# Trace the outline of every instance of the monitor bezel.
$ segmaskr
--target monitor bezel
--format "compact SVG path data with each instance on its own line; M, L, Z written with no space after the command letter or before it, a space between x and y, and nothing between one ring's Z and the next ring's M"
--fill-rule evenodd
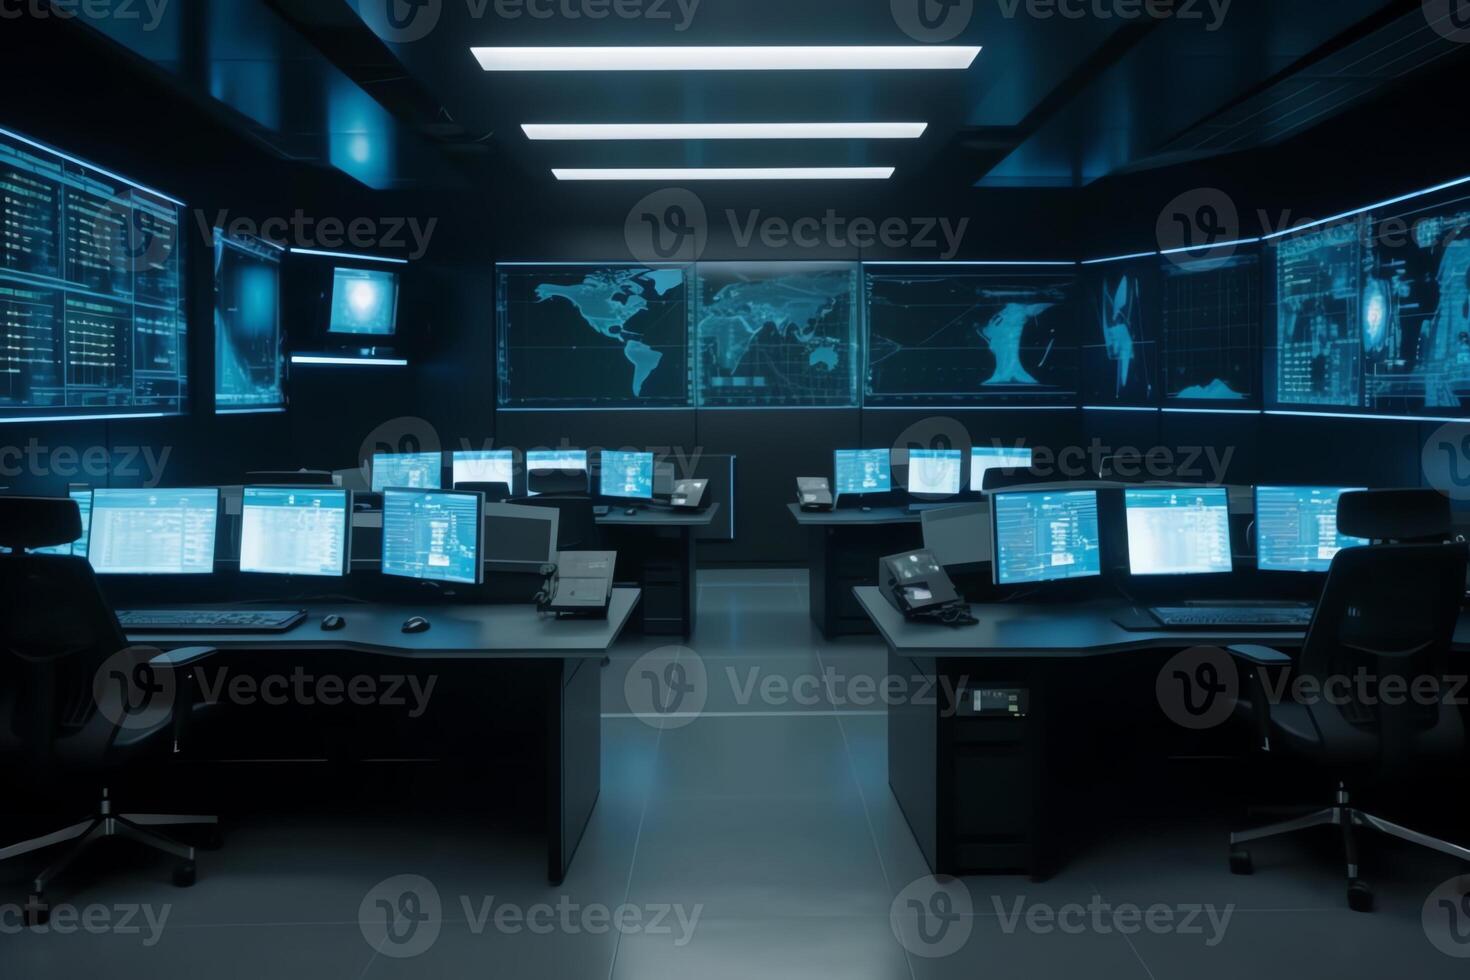
M1037 585L1055 586L1104 578L1103 561L1101 495L1097 489L1077 490L1030 490L996 491L988 495L990 506L992 583L997 587L1006 588ZM1098 517L1098 571L1057 578L1048 578L1001 581L1001 560L1002 540L998 527L999 498L1007 497L1070 496L1081 494L1091 494Z
M1289 491L1312 490L1338 490L1339 503L1343 494L1353 492L1365 492L1369 487L1341 487L1326 485L1310 485L1269 484L1253 486L1252 491L1252 522L1253 526L1252 541L1256 571L1294 575L1312 575L1325 576L1330 569L1331 559L1327 560L1329 568L1320 569L1293 567L1267 566L1262 563L1260 508L1260 495L1262 490L1284 490ZM1352 547L1362 547L1367 545L1356 545Z
M860 449L834 449L832 457L832 491L835 497L849 497L882 496L894 493L892 448L878 448ZM883 452L887 457L887 488L878 490L871 490L843 491L838 485L837 477L839 456L844 453L854 453L863 454Z
M964 492L967 478L965 470L965 452L961 449L936 450L930 449L909 449L906 470L904 490L909 496L922 501L940 501L955 498ZM941 491L936 493L924 491L915 491L912 487L912 477L915 453L923 453L951 455L957 458L957 487L952 491ZM890 485L892 482L892 456L890 452Z
M88 530L88 555L86 559L96 575L123 578L127 577L148 578L175 577L194 577L215 574L218 568L219 528L221 492L219 487L168 487L164 488L95 488L91 491L93 498L93 508ZM214 523L210 567L206 570L159 571L148 572L128 571L110 571L99 568L93 559L90 539L97 513L97 494L130 494L155 492L214 493Z
M284 579L305 578L322 579L345 578L351 574L352 562L352 539L354 504L353 493L350 489L339 487L317 487L282 485L256 484L242 487L241 503L240 550L237 566L241 574L255 576L271 576ZM246 569L243 559L245 529L244 516L248 503L247 498L251 492L260 490L275 491L287 491L299 493L343 493L345 498L343 564L340 574L284 572L261 569Z
M345 265L332 265L332 285L328 302L326 336L337 340L358 339L366 346L385 345L390 341L398 338L400 330L399 318L403 280L401 273L396 271ZM394 288L392 318L392 327L388 333L369 333L334 329L333 323L336 300L337 275L339 271L368 272L387 274L393 278Z
M383 577L401 581L416 581L451 586L479 586L484 584L485 573L484 546L484 516L485 498L482 492L453 490L394 487L383 489L383 525L380 548L379 572ZM471 582L456 578L435 578L418 575L405 575L389 571L386 566L386 538L388 498L391 493L469 497L475 500L476 514L475 523L475 580Z
M599 496L604 499L648 502L656 499L653 486L656 475L657 457L655 453L642 451L600 450L598 458L598 480L597 484ZM609 455L618 456L635 456L648 461L649 493L645 496L632 496L608 492L606 459Z
M1146 580L1174 580L1187 578L1212 579L1235 574L1235 535L1230 520L1229 488L1224 486L1189 486L1155 487L1124 487L1123 506L1123 527L1127 557L1127 573L1130 578ZM1136 493L1174 493L1187 492L1194 493L1202 491L1223 494L1228 548L1230 553L1230 567L1223 570L1205 571L1151 572L1134 572L1133 543L1127 519L1130 508L1128 501L1130 495Z

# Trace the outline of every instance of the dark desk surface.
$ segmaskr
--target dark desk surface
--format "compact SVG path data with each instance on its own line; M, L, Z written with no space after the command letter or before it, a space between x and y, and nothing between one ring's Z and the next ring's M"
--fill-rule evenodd
M713 503L703 510L695 511L683 511L639 509L632 516L625 513L626 507L613 506L608 514L596 518L597 525L672 527L703 527L711 524L719 510L719 503Z
M1220 646L1246 643L1300 645L1305 633L1281 631L1249 633L1191 632L1176 631L1130 632L1116 625L1111 617L1132 607L1121 599L1050 605L1019 603L977 604L971 607L979 625L954 628L908 621L873 587L857 587L854 594L892 649L903 655L917 657L1001 657L1017 659L1074 659L1135 651L1205 644ZM1456 638L1457 647L1470 650L1470 617L1462 615Z
M601 658L622 630L638 600L638 589L615 588L606 620L556 620L540 616L532 605L469 605L407 606L372 604L306 604L308 618L289 632L269 634L224 634L210 633L128 634L131 642L168 648L203 646L232 650L269 649L332 649L428 660ZM425 633L404 634L400 626L414 616L424 616L432 625ZM319 629L323 616L339 614L347 621L343 629L331 632ZM288 602L272 603L269 608L303 608Z
M920 524L922 519L918 513L909 513L906 506L875 507L865 512L859 507L844 508L834 511L804 511L796 502L790 502L786 506L800 526L866 526L896 524Z

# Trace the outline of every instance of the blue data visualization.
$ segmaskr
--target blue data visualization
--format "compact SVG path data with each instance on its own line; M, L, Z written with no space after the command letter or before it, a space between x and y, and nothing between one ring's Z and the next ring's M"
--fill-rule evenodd
M348 572L350 532L350 495L346 490L330 489L246 487L243 491L241 524L240 571L247 572L307 576L341 577Z
M390 454L374 454L372 461L372 492L380 492L391 487L429 489L440 489L442 480L442 458L440 452L426 453Z
M1083 311L1082 368L1081 388L1084 405L1149 407L1160 402L1159 282L1156 256L1143 260L1096 265L1088 280L1088 302Z
M468 483L479 484L499 483L514 488L514 450L485 450L481 451L455 451L452 456L452 481L455 486Z
M653 499L654 457L653 453L637 452L603 451L600 457L600 479L601 495L605 497L632 499Z
M1255 516L1257 563L1261 570L1307 572L1327 572L1334 556L1345 548L1368 545L1369 540L1340 534L1337 519L1339 499L1343 494L1364 488L1260 486L1255 490Z
M219 493L217 488L193 489L100 489L94 490L88 556L97 574L161 575L210 574L214 569Z
M261 239L231 236L216 230L214 263L215 293L215 402L217 409L234 410L279 408L285 405L283 382L285 372L281 317L281 249Z
M860 495L886 493L892 491L890 450L886 449L871 450L837 450L834 454L834 490L837 495Z
M389 489L384 492L383 524L382 573L389 576L463 584L477 584L483 580L481 553L482 542L483 498L480 494L448 491L422 491Z
M70 544L34 550L36 554L82 557L87 558L92 500L92 490L71 490L69 496L78 506L82 531L80 537Z
M329 326L329 333L369 337L391 337L396 333L399 289L399 276L391 272L338 267L334 270L331 315Z
M1098 496L1096 490L1059 492L998 493L991 496L994 524L994 580L1001 585L1045 582L1101 576Z
M1150 489L1125 490L1130 572L1140 576L1230 573L1233 568L1229 522L1228 490L1221 488Z
M1029 469L1033 463L1033 449L1020 447L974 446L971 451L970 489L976 492L984 490L984 481L986 473L992 470L1000 470L1006 473Z
M962 450L934 450L914 449L909 451L908 472L908 489L911 495L932 496L952 496L960 493L962 485L964 462Z
M1224 259L1186 260L1174 255L1163 260L1162 295L1163 384L1166 400L1226 409L1243 407L1257 400L1256 377L1259 371L1262 291L1258 255L1238 254Z

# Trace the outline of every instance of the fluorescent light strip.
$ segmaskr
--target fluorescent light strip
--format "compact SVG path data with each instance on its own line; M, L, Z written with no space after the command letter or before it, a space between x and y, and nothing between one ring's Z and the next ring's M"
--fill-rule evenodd
M985 411L1008 412L1023 411L1046 412L1076 411L1078 406L1072 405L1059 406L1053 405L1026 405L1020 404L998 405L866 405L858 406L864 411L949 411Z
M935 261L913 260L874 260L861 263L866 266L985 266L1004 267L1023 266L1072 267L1079 264L1075 261L1043 260L947 260Z
M1107 263L1155 256L1159 254L1156 250L1137 253L1085 260L1080 263L1083 265L1090 265Z
M329 365L395 366L408 366L408 360L401 358L372 358L320 355L292 354L291 363L296 364Z
M1188 246L1165 250L1157 253L1164 256L1195 252L1207 252L1230 247L1259 243L1261 238L1248 238L1217 243L1208 245Z
M889 179L894 173L894 167L776 167L767 168L554 168L552 172L557 179L563 181L669 181L692 180L826 180Z
M159 197L181 208L186 207L185 203L168 195L104 169L92 163L76 158L47 145L35 141L5 129L0 129L0 134L14 139L25 144L126 184L131 187ZM127 416L131 417L152 417L150 416ZM91 416L97 418L106 416Z
M1127 412L1144 412L1155 413L1161 410L1156 407L1114 406L1090 406L1084 405L1081 410L1086 411Z
M293 248L289 250L294 254L338 258L360 261L366 261L405 265L409 264L407 259L351 253L347 253L299 248Z
M1166 407L1161 410L1166 413L1185 414L1217 414L1240 415L1256 415L1263 414L1261 410L1251 409L1229 409L1200 407L1196 408L1174 407Z
M270 407L215 408L215 415L275 414L286 413L286 408L282 406L274 406Z
M732 71L755 70L964 70L971 65L982 49L976 46L908 45L904 46L745 46L569 47L471 47L471 52L485 71Z
M1264 235L1261 240L1266 241L1363 214L1383 207L1387 207L1441 191L1470 183L1470 176L1462 178L1380 202L1331 217L1303 224L1284 230Z
M14 417L0 418L0 424L17 423L116 420L163 418L172 415L181 416L183 413L171 413L155 412L153 413L127 413L92 415L66 415L35 417Z
M1275 416L1282 416L1339 419L1422 422L1462 422L1470 424L1470 418L1425 416L1382 415L1359 413L1339 413L1289 410L1268 410L1263 414Z
M829 122L825 123L737 123L645 124L524 124L520 127L529 139L535 141L598 140L719 140L832 139L916 139L924 133L928 123Z

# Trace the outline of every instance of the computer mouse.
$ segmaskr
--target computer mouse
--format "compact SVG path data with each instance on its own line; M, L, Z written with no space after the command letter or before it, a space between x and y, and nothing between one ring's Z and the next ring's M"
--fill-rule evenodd
M637 516L638 512L636 508L626 508L624 512L626 516Z
M346 625L346 621L344 617L335 614L324 617L321 623L321 629L325 631L335 631L343 629Z
M415 616L411 618L404 623L402 627L402 632L409 634L427 632L430 628L430 622L424 618Z

